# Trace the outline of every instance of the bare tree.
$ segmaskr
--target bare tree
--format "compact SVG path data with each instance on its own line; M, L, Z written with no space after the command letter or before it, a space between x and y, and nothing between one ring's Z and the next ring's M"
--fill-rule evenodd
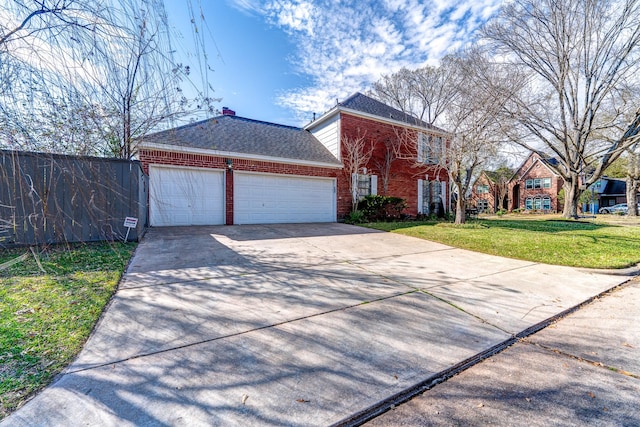
M176 62L173 57L172 33L162 0L115 0L108 2L93 0L68 0L24 2L15 0L0 8L8 16L19 17L0 34L5 43L0 46L0 91L0 144L11 148L44 151L115 156L129 158L136 152L135 139L153 129L174 126L177 120L185 119L195 112L212 113L214 99L208 97L206 88L196 88L190 78L190 68ZM183 85L191 85L196 96L188 100L182 89ZM11 84L5 84L5 77L11 78ZM208 70L206 60L200 63ZM191 25L197 25L194 17Z
M392 165L401 157L400 154L404 143L404 139L398 135L397 128L396 131L396 137L389 137L383 141L382 157L373 157L372 161L374 165L379 171L384 195L388 195L388 187L391 176Z
M456 208L456 223L465 223L466 197L473 179L482 168L494 160L503 141L500 137L501 115L505 102L519 84L516 73L506 76L502 66L490 62L477 50L471 50L447 57L437 68L425 68L412 71L408 70L383 78L374 89L380 98L388 101L392 98L384 94L401 87L408 92L395 91L395 107L404 106L405 112L420 116L428 120L427 126L439 123L448 131L444 136L434 136L433 132L403 129L397 131L394 158L409 159L413 165L417 176L428 174L439 176L441 171L446 171L457 195ZM393 82L395 79L413 81L411 85Z
M13 1L8 1L4 8L5 12L11 10L16 18L16 20L5 20L7 16L0 22L0 51L5 50L7 45L11 42L20 39L29 37L40 31L49 31L54 27L58 27L66 25L78 25L78 19L72 14L75 4L75 0L59 0L55 1L39 0L35 0L31 2Z
M633 101L638 95L637 79L639 67L640 19L640 0L516 0L504 5L501 14L483 29L483 33L503 59L515 69L529 74L528 84L504 106L504 120L511 122L502 128L507 137L524 147L540 154L552 153L560 163L553 168L564 180L565 199L563 217L577 217L581 186L585 187L597 181L605 169L633 144L633 139L617 137L625 126L626 119L637 106ZM587 174L588 159L596 159L592 174Z
M341 140L342 149L342 158L344 166L343 173L347 174L347 180L349 183L349 190L352 200L352 211L356 210L359 199L357 180L357 175L361 173L371 159L374 147L372 143L365 138L365 135L358 134L354 137L343 136Z
M412 70L404 68L395 73L383 76L379 81L373 84L371 95L383 102L417 118L431 125L438 124L448 106L456 96L457 87L463 83L460 79L460 75L450 63L454 61L454 57L448 56L442 59L440 66L436 67L429 66Z
M635 137L630 137L639 142L637 142L629 148L628 152L626 182L626 191L628 211L628 216L638 216L638 199L637 195L640 191L640 141L638 141L640 134L640 126L635 127ZM640 125L640 111L636 118L636 123ZM629 133L633 133L634 131L630 131Z
M509 182L514 175L514 171L506 165L502 165L494 171L485 171L486 174L493 183L496 206L494 207L496 211L504 208L509 192Z

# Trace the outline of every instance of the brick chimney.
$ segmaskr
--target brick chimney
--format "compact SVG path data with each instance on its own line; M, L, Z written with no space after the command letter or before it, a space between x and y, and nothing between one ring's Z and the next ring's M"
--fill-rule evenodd
M222 107L222 115L234 116L236 115L235 111L232 110L227 107Z

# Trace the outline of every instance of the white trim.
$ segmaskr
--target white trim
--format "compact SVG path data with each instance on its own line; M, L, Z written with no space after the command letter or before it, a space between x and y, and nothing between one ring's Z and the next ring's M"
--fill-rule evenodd
M342 169L344 165L304 160L288 159L276 157L260 155L222 151L190 147L177 146L173 145L153 143L143 143L138 147L138 151L142 149L158 150L168 152L178 152L195 154L199 154L217 157L224 157L247 160L263 161L276 163L308 166L328 168L338 169Z
M370 175L370 194L373 195L377 195L378 193L378 180L376 175Z
M417 211L419 214L423 214L423 181L422 179L418 179L418 207Z
M202 171L212 171L225 172L225 169L219 168L195 167L197 166L186 166L167 164L149 163L149 168L157 168L180 169L184 169Z

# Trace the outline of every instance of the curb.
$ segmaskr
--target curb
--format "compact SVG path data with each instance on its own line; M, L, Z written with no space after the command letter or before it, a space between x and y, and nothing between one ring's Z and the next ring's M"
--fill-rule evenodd
M346 427L359 426L408 401L441 383L493 356L498 354L520 341L544 329L553 323L581 309L596 300L628 284L629 280L597 294L580 303L527 328L490 348L462 361L419 382L354 414L350 415L335 423L330 427ZM640 265L632 268L640 270Z
M636 276L640 275L640 263L636 265L622 269L600 269L580 268L576 267L577 270L584 272L590 273L605 274L617 276Z

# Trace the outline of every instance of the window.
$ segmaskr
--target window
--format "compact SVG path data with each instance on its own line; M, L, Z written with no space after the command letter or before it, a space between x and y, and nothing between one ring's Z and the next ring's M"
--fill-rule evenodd
M418 134L417 155L417 159L419 163L425 163L428 156L428 142L426 134L420 132Z
M477 195L478 194L484 194L489 193L489 185L478 185L476 188Z
M534 198L530 197L525 200L525 209L528 210L547 210L545 211L551 210L551 198L544 196L546 197L536 197Z
M528 210L532 210L533 208L533 198L527 198L525 201L525 209Z
M436 181L418 180L419 188L419 199L420 207L419 212L426 215L439 214L438 209L443 208L442 191L442 182Z
M483 212L488 210L489 208L489 204L488 200L483 199L479 199L477 203L477 208L479 212Z
M533 201L533 209L536 210L541 210L542 207L541 202L541 198L539 197L535 197Z
M444 150L444 139L441 137L437 137L420 132L418 133L417 154L417 159L419 163L432 164L438 164L441 156Z
M525 185L526 189L534 189L547 188L551 188L551 178L536 178L534 179L528 179L525 181Z
M377 194L377 175L359 174L352 174L352 182L353 196L354 200L362 200L365 196Z

